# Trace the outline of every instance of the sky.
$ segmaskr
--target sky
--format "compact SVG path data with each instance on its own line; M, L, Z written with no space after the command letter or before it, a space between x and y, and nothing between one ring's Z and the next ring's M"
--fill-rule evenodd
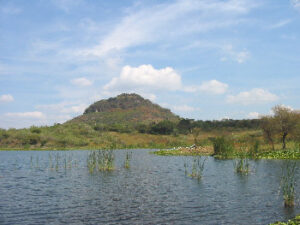
M47 125L64 122L83 113L84 109L94 102L124 93L137 93L154 102L168 108L181 117L204 120L241 119L257 118L262 115L270 114L272 107L279 104L300 110L300 0L138 0L109 0L0 0L0 128L18 128Z

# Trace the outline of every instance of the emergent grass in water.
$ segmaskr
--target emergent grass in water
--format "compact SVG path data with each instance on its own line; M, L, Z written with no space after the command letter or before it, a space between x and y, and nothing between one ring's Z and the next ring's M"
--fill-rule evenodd
M97 151L93 151L88 154L87 162L87 166L89 170L90 173L93 173L96 168L99 171L110 171L114 170L114 162L115 158L113 150L95 150Z
M130 163L132 156L132 152L126 152L126 155L124 165L125 168L128 169L130 168Z
M193 158L192 169L191 173L188 173L188 166L189 168L187 161L184 162L185 174L185 175L189 175L187 176L197 179L199 181L200 181L203 175L203 172L206 158L203 161L201 156L196 156L194 157Z
M236 172L240 174L247 175L250 171L249 160L246 158L243 158L236 160L234 165L235 169Z
M284 203L285 207L294 207L295 203L295 189L296 181L295 177L296 171L296 162L288 161L287 161L283 163L282 168L281 188L281 191L283 195Z

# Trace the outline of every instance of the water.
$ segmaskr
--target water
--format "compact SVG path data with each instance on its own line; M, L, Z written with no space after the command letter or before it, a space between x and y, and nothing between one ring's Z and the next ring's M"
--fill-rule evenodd
M56 152L60 155L61 163L57 168L55 162L50 169L49 162L49 151L0 151L0 224L248 224L266 224L280 220L288 220L300 212L299 201L295 208L288 210L284 208L282 197L278 193L279 189L282 160L267 160L251 161L252 172L247 176L242 176L234 173L233 160L218 160L208 157L205 163L204 175L201 182L184 175L184 160L192 162L192 157L165 157L148 154L148 150L133 150L130 170L123 167L126 150L115 151L116 159L116 170L112 172L95 172L91 175L86 166L87 151L55 151L51 153L53 162ZM298 192L300 175L298 170L297 174ZM65 168L64 159L65 155L68 160ZM300 166L299 160L296 166Z

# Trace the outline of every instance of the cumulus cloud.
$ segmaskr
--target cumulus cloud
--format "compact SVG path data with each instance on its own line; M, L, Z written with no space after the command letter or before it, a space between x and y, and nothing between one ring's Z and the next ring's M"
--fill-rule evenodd
M92 82L86 78L84 77L79 77L81 78L76 78L71 80L71 83L74 85L82 87L91 86L92 84Z
M3 94L5 95L1 95L0 98L0 103L3 102L10 102L14 101L14 99L12 95L8 94Z
M27 112L11 113L6 113L5 116L11 117L26 118L32 118L41 119L45 118L45 116L42 112L36 111L32 111L34 112Z
M227 102L230 103L236 103L246 105L253 104L257 104L264 103L273 102L279 99L277 95L273 94L266 90L259 88L255 88L249 91L241 92L236 95L228 95L227 98Z
M210 94L223 94L227 91L228 87L228 85L219 81L215 80L209 80L211 81L206 81L201 84L199 88L199 90Z
M161 69L156 69L151 65L142 65L138 67L125 66L122 69L119 77L113 78L109 83L104 86L104 90L109 91L140 91L163 90L168 90L172 91L181 89L182 85L181 81L181 77L172 67L168 67Z

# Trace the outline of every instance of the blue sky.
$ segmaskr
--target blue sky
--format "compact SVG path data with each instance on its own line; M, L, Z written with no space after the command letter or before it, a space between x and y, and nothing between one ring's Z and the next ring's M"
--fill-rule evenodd
M82 113L87 106L95 101L117 95L124 92L130 93L135 92L171 110L180 116L194 119L255 118L263 114L268 114L274 105L280 104L299 109L300 81L300 0L185 0L171 1L145 0L141 1L51 0L9 0L0 0L0 128L20 128L35 125L51 125L56 122L64 122Z

